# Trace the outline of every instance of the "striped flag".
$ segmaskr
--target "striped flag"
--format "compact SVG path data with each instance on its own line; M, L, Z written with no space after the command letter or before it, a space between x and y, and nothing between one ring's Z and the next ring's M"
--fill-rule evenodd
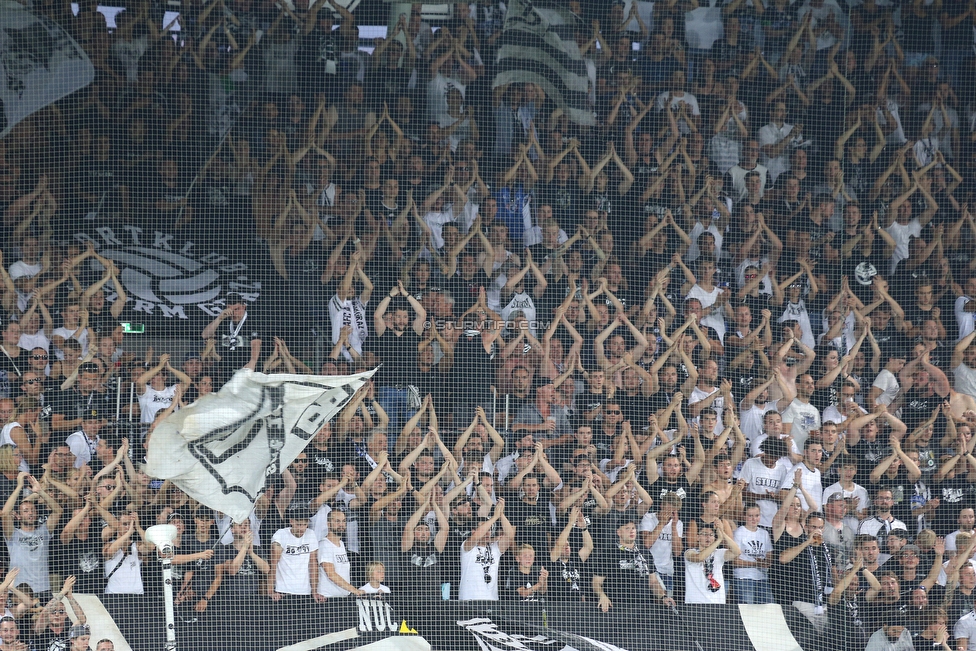
M580 124L595 125L595 114L588 105L588 77L585 63L574 38L578 17L564 7L536 7L531 0L511 0L508 5L496 63L497 71L493 84L495 88L513 83L532 83L538 85L571 120Z

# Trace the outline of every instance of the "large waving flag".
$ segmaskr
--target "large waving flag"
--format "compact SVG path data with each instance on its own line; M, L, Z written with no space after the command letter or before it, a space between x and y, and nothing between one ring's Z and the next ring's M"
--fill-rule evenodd
M347 376L323 376L280 374L269 375L241 369L216 393L204 397L170 416L156 427L150 439L147 455L147 474L160 479L168 479L194 499L239 521L248 517L257 498L263 493L267 477L282 472L308 444L322 425L339 412L360 387L368 381L374 371Z
M570 119L580 124L595 125L595 115L588 105L588 78L585 64L573 35L579 18L563 6L536 7L531 0L509 0L497 60L497 73L493 82L493 88L513 83L533 83L538 85Z
M0 138L6 135L17 123L38 110L90 84L94 78L94 67L81 47L60 27L47 17L36 14L22 4L11 0L0 0Z

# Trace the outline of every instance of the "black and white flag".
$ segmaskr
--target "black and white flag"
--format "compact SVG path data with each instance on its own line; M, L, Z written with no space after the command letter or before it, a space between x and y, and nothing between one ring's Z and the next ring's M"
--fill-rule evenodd
M347 376L323 376L280 374L269 375L241 369L216 393L204 397L170 416L156 427L151 436L147 454L147 473L152 477L169 480L195 500L229 516L238 523L248 517L256 500L264 491L267 477L282 472L308 444L320 428L342 409L359 388L369 380L373 371Z
M586 66L573 35L579 18L563 6L535 6L531 0L511 0L508 4L497 59L497 73L493 82L493 88L513 83L532 83L538 85L571 120L580 124L595 125L595 115L588 103L589 81Z
M48 18L34 13L22 4L9 0L0 0L0 138L6 135L17 123L38 110L90 84L94 78L94 67L81 47L59 26Z

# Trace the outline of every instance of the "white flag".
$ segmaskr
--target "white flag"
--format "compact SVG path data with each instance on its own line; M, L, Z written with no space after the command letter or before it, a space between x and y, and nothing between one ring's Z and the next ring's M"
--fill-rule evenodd
M264 492L266 477L286 469L307 445L324 423L328 422L372 375L373 371L347 376L323 376L280 374L269 375L241 369L217 393L206 396L170 416L156 427L150 439L147 455L147 473L152 477L170 480L193 499L227 515L239 523L249 516L256 499Z
M94 78L94 67L82 48L59 26L47 17L36 14L20 3L8 0L0 0L0 138L6 135L14 125L36 111L90 84Z

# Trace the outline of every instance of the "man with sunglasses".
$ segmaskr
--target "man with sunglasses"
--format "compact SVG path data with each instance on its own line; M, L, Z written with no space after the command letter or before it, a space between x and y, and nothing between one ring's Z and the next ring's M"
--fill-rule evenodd
M46 405L48 401L45 395L45 378L32 369L25 371L20 380L20 388L23 395L36 399L42 406Z
M87 624L86 616L80 605L75 599L72 592L75 581L75 576L68 576L59 592L54 595L37 616L34 627L35 643L38 649L51 649L53 644L58 643L57 648L65 648L68 643L69 631ZM64 600L69 604L76 620L73 624L67 612Z
M51 372L50 360L54 356L42 347L33 347L30 352L25 370L25 374L31 371L42 379L43 390L48 392L49 395L53 396L58 387L56 380L50 376Z

